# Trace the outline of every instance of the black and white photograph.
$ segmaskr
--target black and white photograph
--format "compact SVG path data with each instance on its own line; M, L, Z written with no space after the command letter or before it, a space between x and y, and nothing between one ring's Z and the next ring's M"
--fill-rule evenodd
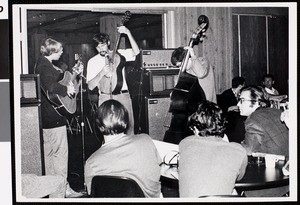
M10 64L13 113L12 153L13 163L12 170L14 203L29 202L72 202L76 203L105 202L243 202L292 202L297 200L297 12L296 2L198 3L57 3L34 1L25 4L12 2L10 6L11 12L11 37L12 55Z

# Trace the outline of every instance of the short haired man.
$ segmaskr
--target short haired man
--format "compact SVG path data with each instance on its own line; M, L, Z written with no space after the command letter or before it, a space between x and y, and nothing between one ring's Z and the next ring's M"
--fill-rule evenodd
M146 134L130 135L125 133L126 130L129 124L129 115L127 110L123 104L115 100L111 99L102 103L98 109L96 122L99 129L104 136L104 144L87 159L85 166L85 181L87 185L87 189L89 194L91 193L91 184L92 178L96 175L108 175L129 177L137 182L143 191L146 197L160 197L161 190L160 177L160 168L161 158L150 136Z
M247 117L245 124L245 131L246 129L245 140L241 143L246 149L249 156L254 152L259 152L289 156L289 142L288 135L289 133L287 127L280 120L281 113L282 111L278 109L270 108L265 107L266 103L265 97L263 91L258 87L251 86L242 90L241 94L239 99L238 106L240 110L240 114Z
M261 88L253 86L245 87L241 92L238 104L240 111L241 115L247 116L245 123L245 131L246 129L245 139L241 144L246 148L248 156L255 152L267 153L280 155L289 156L289 133L288 129L284 123L280 119L282 111L278 109L266 107L266 102L265 95ZM245 192L246 196L258 196L262 197L277 196L282 196L289 190L289 186L284 186L278 188L257 190L253 191L249 191Z
M220 108L213 102L207 101L199 105L197 111L190 116L188 126L194 133L194 135L184 138L179 145L180 158L179 167L179 191L180 197L197 197L209 195L228 195L232 194L236 180L240 180L244 175L248 160L246 151L240 144L223 140L226 120L225 119Z
M232 80L232 87L224 91L220 96L219 101L218 99L218 104L222 109L224 113L226 113L230 111L238 111L237 102L238 104L238 99L240 92L240 91L245 85L245 79L242 77L234 77Z
M241 90L245 85L245 79L242 77L234 77L232 80L232 87L224 91L218 98L218 105L222 108L223 112L226 116L228 123L226 124L226 128L225 132L230 142L235 142L240 143L244 140L245 132L244 122L246 119L246 117L240 115L238 105L237 107L238 99Z
M274 78L275 77L271 74L267 74L263 76L263 82L264 88L268 94L273 95L279 95L279 92L273 87L274 81L275 83Z

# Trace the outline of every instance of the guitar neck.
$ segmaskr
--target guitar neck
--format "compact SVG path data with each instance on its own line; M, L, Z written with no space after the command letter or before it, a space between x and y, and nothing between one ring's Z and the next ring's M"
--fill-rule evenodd
M116 39L116 43L114 48L112 54L111 58L113 62L114 56L115 58L116 52L117 50L119 45L120 39L121 34L119 33L117 33Z

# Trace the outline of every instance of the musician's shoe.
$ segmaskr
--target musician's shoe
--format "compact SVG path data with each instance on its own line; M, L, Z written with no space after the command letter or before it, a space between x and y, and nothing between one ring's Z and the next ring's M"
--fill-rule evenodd
M78 192L75 191L68 185L67 184L66 193L65 197L68 198L78 198L82 197L87 196L87 193L85 192L80 192L82 191Z

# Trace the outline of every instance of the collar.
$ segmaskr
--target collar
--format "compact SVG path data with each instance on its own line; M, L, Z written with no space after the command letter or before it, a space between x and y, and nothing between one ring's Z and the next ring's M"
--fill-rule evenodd
M120 134L112 135L105 135L104 137L104 141L105 143L101 146L107 146L109 144L119 140L120 139L125 136L126 136L125 133L118 133Z

